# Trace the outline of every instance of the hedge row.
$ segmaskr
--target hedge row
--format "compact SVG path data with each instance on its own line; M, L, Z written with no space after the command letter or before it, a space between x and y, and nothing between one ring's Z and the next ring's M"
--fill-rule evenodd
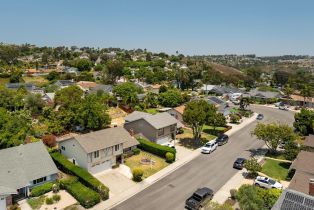
M31 189L31 197L38 197L46 193L51 191L52 189L52 187L54 183L50 182L46 182L48 183L45 183L39 186L37 186Z
M103 200L105 200L109 198L109 188L107 187L103 184L97 179L84 169L80 167L75 165L64 157L64 156L57 152L52 152L51 155L58 168L62 171L68 174L74 175L78 177L80 181L81 182L88 187L98 192Z
M101 199L99 194L93 190L87 187L81 183L79 182L77 177L69 177L63 180L60 180L60 185L62 189L64 189L72 195L83 207L88 208L92 207L100 202Z
M143 150L154 154L159 156L163 158L166 158L166 153L169 152L173 154L175 160L176 151L175 149L167 146L163 146L155 143L144 139L140 137L136 139L139 141L140 145L138 145L139 148Z

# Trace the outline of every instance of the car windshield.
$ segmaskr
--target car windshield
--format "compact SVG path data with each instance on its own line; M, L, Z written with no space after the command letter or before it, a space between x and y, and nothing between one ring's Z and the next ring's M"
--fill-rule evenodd
M268 182L272 185L273 185L277 182L275 180L269 179Z
M196 194L193 194L193 198L198 201L202 201L202 197Z
M207 143L206 142L205 147L211 147L213 145L209 143Z
M242 163L243 161L243 159L238 159L237 158L236 163Z

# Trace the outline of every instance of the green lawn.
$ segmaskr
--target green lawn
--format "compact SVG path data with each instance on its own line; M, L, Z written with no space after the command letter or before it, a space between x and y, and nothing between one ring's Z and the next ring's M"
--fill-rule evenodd
M45 200L45 196L41 196L36 198L31 198L27 200L28 204L30 205L32 209L38 209L44 204Z
M275 179L282 180L286 180L291 163L288 163L280 161L269 159L265 159L265 162L263 166L262 165L262 170L261 172Z
M182 146L186 147L193 150L198 148L202 146L207 142L216 138L216 136L203 132L202 134L202 138L200 142L195 141L193 137L193 134L191 129L189 129L183 128L184 132L183 134L179 134L176 136L177 140L177 143Z
M145 109L145 112L152 114L157 114L158 112L157 108L151 108L149 109Z
M203 127L203 132L207 134L214 135L218 135L218 134L223 132L226 128L224 127L216 127L215 130L213 126L205 125Z
M130 157L125 159L124 163L132 170L135 168L140 168L144 170L143 178L146 178L152 175L169 165L164 159L160 157L147 152L141 150L140 154L138 155L134 155ZM144 158L151 158L151 159L156 162L152 165L144 165L139 162Z

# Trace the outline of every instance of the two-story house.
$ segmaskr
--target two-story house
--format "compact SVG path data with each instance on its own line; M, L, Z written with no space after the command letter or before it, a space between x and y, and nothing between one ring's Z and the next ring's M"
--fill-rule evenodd
M137 140L130 135L129 132L122 127L116 127L112 128L109 128L93 132L64 139L57 140L60 153L66 157L75 164L85 169L91 173L95 174L111 168L115 165L123 162L123 157L122 155L124 151L130 150L135 147L139 144Z
M11 205L13 201L17 201L24 198L29 196L32 188L47 182L56 180L59 171L50 156L44 144L41 141L33 143L27 144L5 149L0 150L0 209L6 209L6 206Z
M135 111L124 118L125 122L124 127L129 131L134 134L143 136L151 141L156 143L161 144L175 140L176 136L177 128L178 124L182 125L179 121L166 112L160 113L153 115L143 112Z

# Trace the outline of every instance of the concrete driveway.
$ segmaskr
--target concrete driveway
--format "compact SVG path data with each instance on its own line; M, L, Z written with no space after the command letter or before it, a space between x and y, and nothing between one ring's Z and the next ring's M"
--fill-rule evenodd
M257 123L255 120L255 122L230 135L229 143L218 148L213 154L207 155L201 155L191 161L167 176L153 184L149 187L113 208L115 210L127 210L131 209L144 210L148 209L153 210L165 209L178 210L184 209L184 202L197 188L205 186L212 188L216 192L232 177L238 172L237 170L232 168L232 164L237 157L248 157L256 152L260 148L265 144L261 141L259 141L249 133L253 130ZM265 118L261 122L274 122L278 121L292 125L294 113L260 106L250 106L255 112L264 114Z
M137 184L131 180L121 173L119 169L113 169L103 173L97 174L94 176L98 179L105 185L110 188L110 197L117 195L118 195L128 189L135 186Z

